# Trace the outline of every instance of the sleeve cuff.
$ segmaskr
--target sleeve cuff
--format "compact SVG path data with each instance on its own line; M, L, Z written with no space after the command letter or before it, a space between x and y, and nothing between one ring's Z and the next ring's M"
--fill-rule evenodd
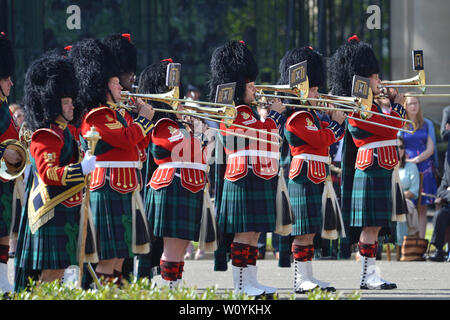
M333 120L329 123L329 124L327 128L333 131L334 134L336 139L338 139L344 132L345 131L343 126L342 126L337 122Z
M84 180L84 176L82 170L81 163L76 163L78 164L72 164L66 167L63 174L62 180L62 184L65 185L73 183L77 183L85 181Z
M404 119L406 114L406 112L405 108L401 105L397 103L393 105L392 110L396 112Z
M140 127L145 137L146 136L147 136L149 132L153 129L154 126L152 122L146 118L142 116L138 116L134 122L135 123Z

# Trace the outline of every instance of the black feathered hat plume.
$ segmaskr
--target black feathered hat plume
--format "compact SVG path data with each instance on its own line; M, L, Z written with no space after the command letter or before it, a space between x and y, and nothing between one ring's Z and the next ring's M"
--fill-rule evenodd
M76 76L79 81L79 90L76 102L81 108L87 111L97 107L101 104L106 104L106 95L108 91L108 82L111 77L119 77L119 70L118 63L114 56L106 45L96 39L84 39L74 44L69 52L69 58L74 64Z
M13 47L11 41L9 40L4 32L0 32L0 79L4 79L14 75L15 67L15 61Z
M137 63L137 50L135 46L131 40L130 34L112 34L104 39L103 42L111 51L117 60L119 64L119 73L136 73Z
M329 85L332 91L332 94L344 96L350 96L352 84L353 76L356 75L364 77L368 77L372 75L380 72L379 64L371 45L365 42L359 40L358 36L353 36L348 39L348 41L339 48L331 58L329 64Z
M139 77L139 93L146 94L158 94L168 92L170 89L166 85L166 76L167 68L168 64L173 60L170 59L167 59L154 63L146 67L141 73ZM170 118L176 121L176 117L173 113L168 113L156 112L152 120L152 121L156 122L162 118ZM152 105L156 108L171 110L173 109L170 106L162 102L152 101Z
M309 82L309 87L322 87L326 85L326 70L323 57L320 53L309 46L299 48L294 48L288 51L281 60L279 67L280 78L278 84L282 85L289 84L289 68L293 65L297 64L306 60L307 62L307 74Z
M210 100L214 100L217 86L221 84L236 82L235 101L236 105L242 104L245 91L246 83L255 81L258 74L258 68L253 55L246 45L243 41L237 41L233 40L228 42L222 46L216 48L212 55L210 66L210 76L209 85L210 91L209 96Z
M25 112L25 119L28 128L34 131L41 128L48 128L62 112L61 98L69 98L76 99L78 88L78 83L73 65L67 58L54 55L46 55L32 62L25 76L23 104ZM74 117L80 114L74 109Z

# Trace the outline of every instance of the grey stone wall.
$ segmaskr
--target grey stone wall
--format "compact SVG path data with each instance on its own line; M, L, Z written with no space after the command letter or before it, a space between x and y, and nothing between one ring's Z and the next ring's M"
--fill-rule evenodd
M391 80L396 80L408 78L415 76L416 72L412 70L411 50L424 50L424 62L427 84L450 84L450 1L446 0L391 0ZM442 117L442 110L445 106L450 105L450 98L429 98L421 97L421 105L425 116L434 120L440 122ZM450 88L429 88L426 93L450 93Z

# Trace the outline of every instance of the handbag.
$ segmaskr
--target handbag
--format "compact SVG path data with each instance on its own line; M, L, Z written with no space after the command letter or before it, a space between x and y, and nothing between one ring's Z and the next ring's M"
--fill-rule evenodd
M428 247L428 240L414 236L404 236L404 237L401 249L401 256L400 261L425 261L424 255Z

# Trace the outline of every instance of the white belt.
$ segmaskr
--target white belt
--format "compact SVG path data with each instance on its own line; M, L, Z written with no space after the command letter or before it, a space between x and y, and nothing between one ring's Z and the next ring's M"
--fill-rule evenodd
M207 166L206 164L187 162L168 162L160 165L159 164L159 168L163 169L168 168L177 168L194 169L201 170L206 172L207 168Z
M140 161L96 161L96 167L99 168L140 168Z
M331 158L327 156L321 156L312 154L302 153L304 154L300 154L293 157L293 159L300 159L317 161L329 164L331 164Z
M258 150L240 150L240 151L233 153L228 156L228 158L231 158L243 156L255 156L271 158L278 159L280 158L279 152L273 152Z
M396 140L386 140L382 141L378 141L366 144L358 148L361 150L373 149L375 148L389 146L396 146L398 145L398 141Z

